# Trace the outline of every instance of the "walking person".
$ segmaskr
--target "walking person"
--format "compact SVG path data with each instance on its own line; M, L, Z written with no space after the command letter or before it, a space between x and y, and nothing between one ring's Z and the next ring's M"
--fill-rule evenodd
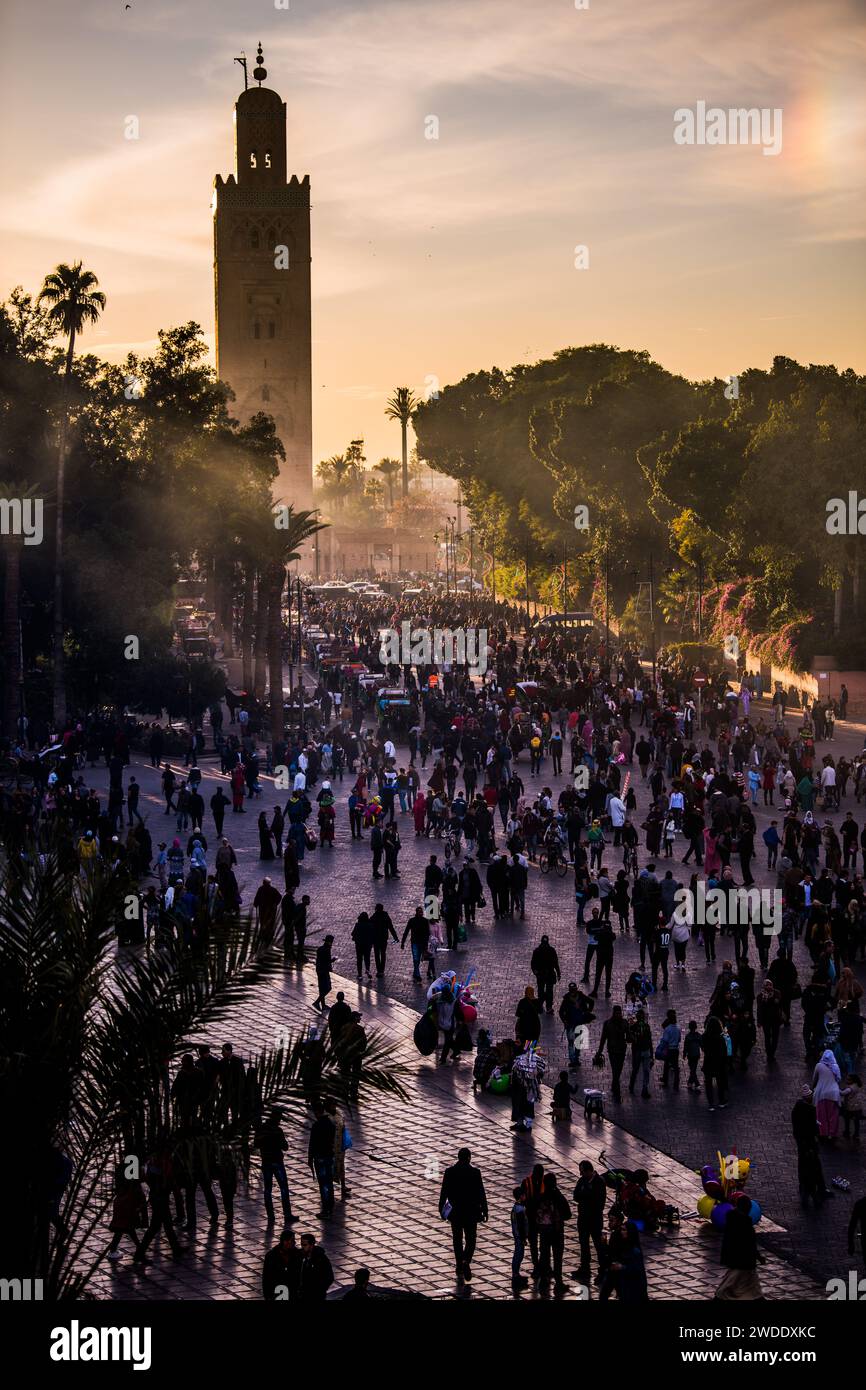
M653 1059L651 1030L644 1009L638 1009L630 1023L628 1035L631 1043L632 1053L632 1064L628 1090L633 1095L638 1072L642 1073L642 1098L650 1099L649 1082Z
M603 1055L606 1048L611 1067L611 1088L613 1101L622 1102L621 1085L621 1076L627 1052L628 1042L628 1028L622 1012L622 1005L613 1005L611 1017L604 1022L595 1061L599 1064L603 1063Z
M275 1224L275 1215L272 1193L273 1183L275 1179L281 1196L283 1223L286 1227L298 1219L292 1212L284 1155L289 1146L281 1127L282 1111L275 1107L255 1134L255 1145L260 1154L265 1208L269 1224Z
M321 1206L319 1217L326 1219L333 1215L334 1205L334 1159L336 1128L334 1121L326 1112L323 1103L316 1101L312 1107L314 1119L311 1126L308 1147L308 1164L318 1184Z
M667 1088L669 1078L673 1078L673 1089L678 1090L680 1085L680 1048L682 1037L675 1010L671 1009L667 1012L657 1050L656 1057L664 1062L660 1086Z
M547 1014L553 1014L554 985L561 979L561 973L558 956L554 947L550 943L549 938L546 934L541 937L540 943L533 952L530 962L530 968L536 979L539 1006L546 1009Z
M729 1061L726 1038L722 1023L718 1017L713 1015L708 1018L701 1042L701 1049L704 1058L703 1067L705 1087L710 1113L717 1109L714 1100L714 1085L718 1092L718 1109L724 1109L727 1105L727 1084Z
M522 1187L518 1186L513 1189L513 1203L510 1214L510 1221L514 1248L511 1262L512 1276L512 1286L515 1290L528 1287L530 1280L520 1272L529 1236L529 1225Z
M357 976L360 980L362 973L362 966L368 980L372 978L370 969L374 938L374 932L369 915L363 911L358 917L351 934L355 946L357 970Z
M571 1207L558 1187L556 1173L546 1172L544 1179L544 1190L537 1204L536 1217L539 1240L539 1266L537 1276L539 1283L546 1283L553 1277L555 1290L562 1293L566 1287L562 1275L565 1234L565 1223L572 1218Z
M384 908L382 903L375 903L374 911L370 916L370 923L373 940L373 947L377 978L382 978L385 973L389 937L399 944L399 939L390 916Z
M589 1285L591 1270L591 1244L595 1247L600 1272L604 1263L603 1224L606 1201L606 1187L604 1179L589 1160L583 1160L579 1165L580 1176L576 1184L573 1195L578 1215L578 1233L580 1249L580 1267L572 1274L581 1284Z
M757 1263L765 1263L765 1258L758 1250L755 1231L750 1212L752 1201L747 1195L741 1193L733 1210L728 1213L723 1230L720 1260L727 1270L713 1297L718 1301L736 1301L763 1300L764 1296L757 1273Z
M127 1235L134 1245L137 1255L141 1248L141 1243L136 1229L147 1227L148 1222L146 1201L140 1182L131 1179L119 1178L118 1183L118 1190L113 1200L111 1221L109 1227L112 1233L112 1239L106 1257L112 1262L120 1259L119 1247L123 1236Z
M488 1206L481 1171L471 1163L471 1150L465 1147L458 1151L457 1162L445 1170L439 1200L440 1215L451 1224L453 1246L458 1284L470 1283L472 1279L471 1261L476 1247L478 1224L488 1221Z
M311 1007L320 1012L324 1011L327 997L332 988L331 973L334 963L331 949L334 941L333 935L329 934L324 937L322 945L317 949L315 960L315 967L319 992Z
M229 800L225 795L220 785L210 800L210 804L215 826L216 836L218 839L222 838L224 820L226 807L231 804Z

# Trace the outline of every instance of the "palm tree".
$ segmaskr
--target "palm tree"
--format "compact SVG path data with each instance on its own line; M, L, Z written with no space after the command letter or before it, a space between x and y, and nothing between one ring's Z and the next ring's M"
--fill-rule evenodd
M269 512L263 528L262 547L265 557L265 579L267 598L267 649L270 697L271 743L273 751L285 740L283 690L282 635L282 601L288 565L299 559L303 543L325 527L318 521L315 512L303 510L297 512L290 506L277 512Z
M46 277L37 299L37 306L49 304L48 319L68 340L62 390L59 437L58 441L53 632L53 714L56 731L61 731L66 719L66 689L63 646L63 563L65 470L68 442L69 390L76 337L86 325L96 323L106 303L106 296L98 288L98 279L92 272L84 270L80 260L70 266L62 262Z
M271 929L247 920L211 924L207 939L194 948L184 947L180 931L174 943L118 970L112 946L117 923L123 916L130 885L99 869L86 882L61 864L56 848L11 858L0 883L0 1108L16 1142L0 1145L0 1214L6 1273L43 1280L46 1300L80 1298L105 1251L101 1237L112 1198L112 1176L121 1157L136 1156L142 1170L147 1156L165 1144L179 1168L191 1142L218 1151L228 1115L220 1099L203 1109L200 1134L194 1141L169 1099L169 1062L189 1047L189 1040L248 1000L268 981L282 978L284 966ZM289 1035L251 1059L244 1103L232 1126L238 1150L247 1149L258 1109L279 1102L300 1122L314 1089L351 1101L338 1047L326 1040L312 1070L305 1038ZM371 1031L360 1075L362 1101L376 1092L406 1099L394 1046Z
M404 498L408 495L408 439L407 432L413 411L420 402L408 387L397 387L387 402L385 413L386 417L400 422L402 434L402 494Z
M4 689L3 732L15 742L17 736L18 720L20 715L22 671L21 654L20 591L20 573L23 539L11 529L5 539L4 594L3 623ZM13 481L8 483L0 483L0 496L11 499L21 499L25 491Z
M385 457L381 459L375 466L375 470L384 476L388 492L388 503L389 511L393 511L394 505L394 482L397 475L401 470L401 463L397 460Z

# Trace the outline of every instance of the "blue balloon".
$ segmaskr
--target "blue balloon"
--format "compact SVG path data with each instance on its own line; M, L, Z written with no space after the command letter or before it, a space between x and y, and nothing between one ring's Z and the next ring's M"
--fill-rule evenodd
M732 1204L725 1202L719 1202L715 1207L711 1215L711 1223L718 1229L723 1229L728 1215L734 1210Z
M757 1225L761 1218L762 1212L760 1206L756 1200L752 1199L750 1207L749 1215L753 1225Z

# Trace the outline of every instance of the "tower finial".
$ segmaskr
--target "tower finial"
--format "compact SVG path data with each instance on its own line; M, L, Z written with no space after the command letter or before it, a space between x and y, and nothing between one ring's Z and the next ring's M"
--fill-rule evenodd
M253 76L260 86L267 76L267 71L263 65L263 52L261 42L259 42L257 50L256 60L257 64L253 72Z

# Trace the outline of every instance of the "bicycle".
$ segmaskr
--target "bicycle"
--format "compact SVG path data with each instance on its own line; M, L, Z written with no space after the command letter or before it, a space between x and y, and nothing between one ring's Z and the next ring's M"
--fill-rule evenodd
M634 880L636 881L638 876L638 862L637 847L627 847L624 852L623 867L627 873L631 873Z
M538 862L540 870L543 874L547 874L552 867L560 879L568 873L568 862L563 851L555 845L542 847L539 853Z

